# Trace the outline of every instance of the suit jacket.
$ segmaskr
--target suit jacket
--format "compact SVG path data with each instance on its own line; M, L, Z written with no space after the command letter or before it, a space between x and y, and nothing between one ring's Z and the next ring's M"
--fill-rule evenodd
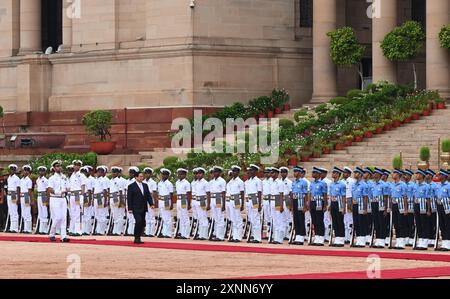
M154 203L153 200L152 195L147 184L142 183L144 192L144 195L141 191L136 181L134 183L128 186L127 196L128 210L132 210L134 214L135 213L143 213L148 211L147 203L152 207Z

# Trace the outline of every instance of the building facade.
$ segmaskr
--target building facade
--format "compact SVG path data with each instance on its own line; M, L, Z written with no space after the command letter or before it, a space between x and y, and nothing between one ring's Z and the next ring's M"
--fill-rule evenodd
M415 60L419 77L419 87L440 90L445 97L450 97L450 53L439 46L438 33L443 25L450 23L450 0L188 0L0 0L0 105L8 112L40 112L85 111L95 109L151 108L160 107L218 107L237 101L246 102L254 97L267 94L274 88L286 88L290 93L294 107L311 101L320 102L360 86L360 78L355 68L335 68L329 57L329 39L325 33L340 27L349 26L354 28L360 41L366 48L362 64L366 82L384 80L402 83L411 83L413 75L411 62L393 63L384 58L379 43L388 32L405 21L412 19L422 23L427 33L426 46ZM54 52L46 52L49 46Z

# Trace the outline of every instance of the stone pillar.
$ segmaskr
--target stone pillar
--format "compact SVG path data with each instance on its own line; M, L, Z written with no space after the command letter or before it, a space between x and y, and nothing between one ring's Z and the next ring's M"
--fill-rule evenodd
M434 0L432 1L427 1L426 11L427 17L426 34L427 38L426 43L426 67L427 89L434 90L439 90L442 96L450 100L450 50L441 47L439 40L439 33L442 27L450 23L450 4L449 0Z
M336 11L336 0L314 0L313 3L313 90L312 103L317 103L324 102L337 95L337 84L336 80L337 76L337 69L330 57L330 39L327 35L327 33L336 29L336 22L337 18Z
M20 47L19 54L27 54L42 50L41 39L42 41L41 32L41 1L33 0L20 0Z
M66 0L63 0L62 14L63 22L63 52L69 52L71 51L72 43L72 18L68 16L70 16L72 4Z
M372 31L373 71L373 82L375 83L379 81L387 81L393 83L397 83L397 66L395 62L392 62L385 57L381 48L381 43L386 35L397 26L397 0L376 0L373 4L374 12L372 20L373 27Z

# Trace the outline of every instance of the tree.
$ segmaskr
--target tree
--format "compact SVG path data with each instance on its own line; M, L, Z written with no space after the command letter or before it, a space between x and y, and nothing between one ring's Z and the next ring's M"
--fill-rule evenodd
M440 43L442 48L450 49L450 24L446 25L440 30L439 37Z
M361 89L364 89L364 82L363 77L361 60L365 51L365 47L359 44L355 33L353 28L348 27L344 27L328 33L326 34L331 38L330 51L330 55L333 62L339 67L349 67L358 66L357 70L360 76L362 84L361 85Z
M111 137L110 131L112 122L112 113L109 111L98 110L96 111L92 111L84 115L82 121L83 125L85 125L87 132L92 135L99 137L102 142L106 141L107 137Z
M416 57L419 51L423 46L425 39L425 33L420 23L413 21L407 21L402 25L393 29L390 33L387 34L381 44L384 56L391 61L407 61ZM414 88L417 89L417 74L415 64L413 62L414 82Z

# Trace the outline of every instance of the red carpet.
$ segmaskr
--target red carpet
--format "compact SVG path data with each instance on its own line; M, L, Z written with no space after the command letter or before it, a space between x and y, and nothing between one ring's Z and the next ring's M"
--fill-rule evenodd
M402 269L396 269L382 270L380 279L402 279L417 278L440 277L446 277L450 276L450 267L437 267L433 268L424 268ZM324 273L307 274L289 275L258 276L254 277L241 277L236 279L283 279L368 279L366 271L356 271L352 272L346 272Z
M380 258L391 259L431 261L435 261L450 262L450 254L433 254L405 252L385 252L368 251L346 250L327 250L307 249L311 247L295 248L281 248L259 247L228 245L192 243L170 242L161 242L151 241L141 245L137 245L129 241L97 240L89 239L83 239L79 240L72 240L70 244L86 244L93 245L118 246L165 249L180 250L205 251L226 252L240 252L251 253L274 254L286 254L312 256L327 256L350 257L358 257L365 258L372 254L377 254ZM0 241L33 242L50 243L49 239L44 237L22 236L0 236Z

